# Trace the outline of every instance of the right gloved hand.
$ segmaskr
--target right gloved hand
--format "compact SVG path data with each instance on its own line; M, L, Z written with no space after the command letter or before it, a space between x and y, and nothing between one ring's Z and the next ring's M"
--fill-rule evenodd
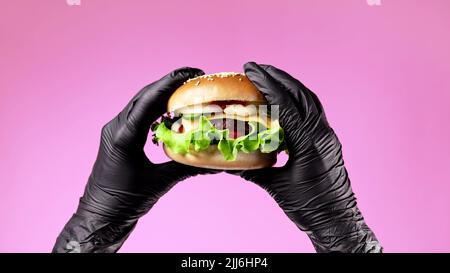
M252 62L244 65L246 75L265 96L271 105L279 105L279 122L285 133L285 139L289 153L289 159L285 166L237 172L240 176L257 184L266 190L272 196L287 215L299 228L308 234L317 252L381 252L381 247L374 234L366 224L357 206L356 199L350 185L350 181L343 161L341 144L327 121L323 108L317 96L300 82L285 72L269 65L259 65Z
M201 70L193 68L182 68L176 70L157 81L145 87L134 97L120 113L103 127L98 155L84 192L76 212L66 225L58 238L53 250L55 252L114 252L118 250L131 232L140 217L147 213L159 199L177 183L189 177L201 174L218 173L214 170L191 167L172 161L159 164L152 163L145 154L144 149L151 124L166 111L166 104L172 93L188 79L205 74Z

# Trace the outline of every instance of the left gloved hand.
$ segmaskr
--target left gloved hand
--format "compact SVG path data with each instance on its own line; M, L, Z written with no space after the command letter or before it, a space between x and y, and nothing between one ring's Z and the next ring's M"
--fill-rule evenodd
M103 127L98 155L76 213L66 225L57 240L52 252L114 252L118 250L132 230L140 217L149 211L162 195L168 191L178 182L192 176L218 172L212 170L202 169L180 164L173 161L160 164L153 164L146 156L144 148L151 124L166 111L167 102L172 93L184 82L190 78L205 74L201 70L193 68L180 68L142 89L117 116Z
M276 201L290 219L302 230L308 234L317 252L381 252L381 246L371 229L366 224L357 204L343 160L341 143L326 119L324 110L317 96L299 81L287 73L270 65L261 65L251 62L244 65L246 75L265 96L270 104L279 106L279 122L285 133L285 139L289 154L289 159L285 166L235 172L229 171L255 183L265 189Z

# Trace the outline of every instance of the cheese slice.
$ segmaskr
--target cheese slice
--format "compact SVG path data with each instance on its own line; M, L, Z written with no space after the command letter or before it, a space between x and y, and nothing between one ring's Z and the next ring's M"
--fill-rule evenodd
M230 104L232 105L227 105L224 110L224 113L228 115L233 115L244 116L242 117L257 115L258 109L258 107L259 106L250 104L245 106L240 104Z
M278 120L272 120L266 115L261 116L255 115L248 116L228 115L224 113L217 113L213 115L206 115L210 119L232 119L244 121L253 121L258 122L265 126L266 128L270 128L278 124ZM172 126L171 130L178 132L179 126L183 125L184 132L188 132L197 129L199 125L199 118L191 119L181 118L175 122Z

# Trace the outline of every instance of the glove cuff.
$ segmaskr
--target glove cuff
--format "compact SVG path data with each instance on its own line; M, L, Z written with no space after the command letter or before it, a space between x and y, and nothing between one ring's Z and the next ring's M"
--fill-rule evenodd
M293 212L286 213L289 218L303 231L307 233L318 253L334 252L353 253L379 253L383 250L375 235L365 222L357 206L345 209L339 212L334 212L333 215L326 215L320 216L320 213L316 213L314 218L317 224L305 223L305 217ZM320 218L327 219L326 221L318 221Z
M63 229L57 239L52 252L57 253L90 253L94 252L105 253L110 253L117 252L123 244L136 225L137 221L119 224L99 220L96 215L83 215L75 213Z

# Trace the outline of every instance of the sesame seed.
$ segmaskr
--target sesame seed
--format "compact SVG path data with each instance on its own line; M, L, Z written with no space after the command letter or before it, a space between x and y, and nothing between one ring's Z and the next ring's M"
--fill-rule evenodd
M189 79L184 83L188 83L192 81L197 81L195 84L197 87L200 83L199 79L205 79L209 81L213 81L216 78L223 78L240 76L241 77L246 75L244 73L230 72L220 72L222 73L217 73L199 76L194 78ZM241 81L241 78L238 79Z

